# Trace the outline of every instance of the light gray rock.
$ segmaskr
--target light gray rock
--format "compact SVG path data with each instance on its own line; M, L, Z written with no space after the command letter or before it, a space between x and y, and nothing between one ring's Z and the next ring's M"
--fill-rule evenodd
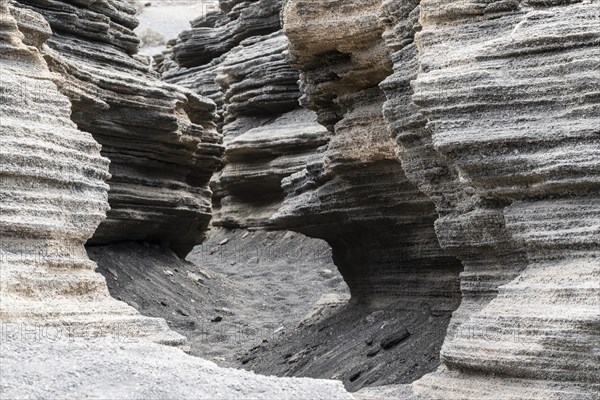
M599 227L598 197L599 179L597 75L600 12L597 2L486 1L470 2L447 0L370 2L290 0L283 11L284 31L291 43L289 54L293 65L302 71L302 104L317 111L320 121L335 133L328 148L340 153L337 139L350 124L344 121L359 107L343 108L355 104L366 88L389 75L379 86L387 95L383 110L407 179L432 200L439 215L435 223L437 238L447 255L460 258L465 269L461 276L462 304L453 316L441 354L442 367L413 384L415 393L424 398L446 399L497 398L592 398L598 391L598 365L593 360L598 351L598 275ZM309 220L324 209L323 183L335 175L335 162L344 158L330 156L324 163L317 160L306 170L283 181L288 197L278 216L284 220L292 217L319 234L317 219ZM343 204L349 191L329 190L326 204ZM369 116L363 112L361 122L376 120L377 109ZM386 69L386 51L390 54L393 70ZM375 272L371 268L361 281L372 280ZM364 155L377 146L361 146ZM374 245L368 244L369 254L374 254ZM354 207L361 203L349 200Z
M396 137L402 162L408 177L434 201L440 216L435 225L441 246L464 262L465 270L461 277L462 304L453 317L441 355L443 367L414 384L415 392L424 398L447 399L484 398L502 399L593 398L598 391L598 367L593 358L598 351L598 315L599 238L597 196L599 185L598 131L597 72L600 10L595 3L495 1L468 3L454 1L397 2L385 1L382 8L382 22L386 28L384 38L393 55L394 73L381 85L388 98L384 110L392 134Z
M0 161L0 291L2 295L0 306L1 332L16 331L25 334L42 331L47 327L58 327L64 336L98 335L103 336L142 337L162 343L181 344L184 337L168 330L165 320L143 317L132 308L110 297L103 276L94 272L96 265L88 259L83 246L105 216L108 209L107 194L108 160L100 155L100 147L90 134L79 130L70 119L70 102L57 88L66 83L61 76L50 72L39 48L51 33L50 28L41 15L28 10L15 11L20 20L27 23L24 32L20 32L6 1L0 1L0 86L1 90L0 117Z
M43 50L52 71L65 77L59 89L71 100L73 110L71 118L81 130L91 133L102 146L102 154L111 160L111 174L108 217L100 226L89 243L100 244L129 240L145 240L160 243L184 256L197 244L201 242L211 217L211 192L208 185L210 178L220 162L222 150L221 137L217 132L215 122L215 105L208 99L181 88L160 81L155 73L150 71L147 65L132 56L137 52L138 40L133 31L137 24L134 7L124 0L113 1L79 2L48 0L42 3L30 0L19 0L13 3L20 8L38 11L50 23L53 33ZM21 25L26 29L29 24L25 20Z

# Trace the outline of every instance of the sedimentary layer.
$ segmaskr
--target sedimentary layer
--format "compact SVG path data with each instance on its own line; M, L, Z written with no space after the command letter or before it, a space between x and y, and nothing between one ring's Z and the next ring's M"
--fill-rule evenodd
M385 46L394 72L379 84L386 96L383 112L402 164L403 175L435 204L436 235L446 255L458 257L466 268L461 275L462 304L453 316L441 354L442 368L415 383L415 393L426 398L592 398L598 389L597 364L592 361L598 352L599 213L596 205L599 188L598 111L598 4L587 2L499 2L419 1L323 2L297 0L288 2L284 11L284 33L289 37L292 64L302 71L302 104L318 112L320 122L334 131L328 151L345 127L346 107L356 113L356 98L385 73ZM318 193L334 173L337 159L331 156L284 181L288 196L278 217L306 225L306 215L319 215L324 203ZM347 198L349 190L327 193L330 204ZM314 219L308 228L317 232L324 218ZM361 282L371 279L378 273L372 268L362 276ZM378 247L368 243L369 255ZM360 248L355 241L350 248Z
M394 74L381 84L388 99L383 109L408 177L433 200L440 215L435 228L442 247L462 260L466 270L461 276L462 304L454 315L441 355L443 367L414 384L415 392L422 397L441 399L487 398L592 398L598 389L597 364L592 361L598 351L599 234L598 189L598 74L593 72L599 56L599 5L591 4L492 1L479 4L444 0L397 3L384 1L380 20L386 29L384 36L394 64Z
M59 88L71 101L73 111L71 118L80 129L90 133L102 146L102 154L111 160L109 202L111 206L108 217L99 227L90 242L95 244L132 240L145 240L159 243L172 249L183 256L202 240L211 215L211 192L208 184L213 172L219 164L222 151L220 135L216 132L215 117L215 106L212 101L187 90L160 81L155 73L135 55L139 41L132 30L137 26L134 7L127 1L77 2L51 0L42 3L30 0L20 0L14 3L21 9L38 11L48 21L53 33L42 50L51 70L65 77ZM22 29L29 29L28 21L22 21Z
M6 0L0 4L0 86L1 90L0 171L0 294L0 319L3 335L11 334L21 337L45 332L42 328L51 326L56 328L62 337L76 336L91 337L108 336L124 338L143 337L163 343L180 344L184 337L168 330L165 320L142 317L132 308L110 297L103 277L94 272L96 265L87 258L84 245L109 210L107 199L108 160L100 155L100 147L90 134L79 130L70 119L71 109L69 100L57 88L65 83L63 77L51 73L39 49L52 32L42 16L29 10L9 10ZM18 17L23 30L19 31L14 16Z
M283 12L284 33L290 41L288 59L300 73L301 104L316 112L318 121L328 132L329 140L306 158L304 168L283 179L282 184L286 197L272 220L276 225L326 240L332 248L334 261L349 286L352 296L351 304L312 324L301 326L278 343L265 345L248 355L248 366L269 374L334 377L343 380L348 389L357 390L364 386L410 382L437 367L439 350L451 313L460 303L458 275L462 266L457 259L445 255L438 244L434 229L435 205L408 180L395 153L395 145L388 132L381 110L386 97L378 85L392 72L378 19L379 3L310 2L287 2ZM404 337L397 336L388 343L385 338L408 331ZM414 355L416 346L421 349L419 355Z
M281 187L282 179L303 169L311 155L329 140L328 132L316 122L315 114L299 106L298 72L291 67L282 55L289 43L280 30L279 13L282 1L265 1L237 2L220 1L221 13L192 21L192 29L181 34L174 46L164 54L158 67L166 81L179 84L213 99L218 105L221 118L219 123L226 145L224 167L214 178L211 186L214 191L213 202L215 210L214 225L228 227L273 228L272 216L278 210L285 195Z
M332 245L335 260L356 299L365 300L390 297L405 299L406 303L426 301L452 311L460 300L456 285L460 262L441 251L433 227L436 216L434 205L407 178L395 153L395 146L389 134L381 111L385 96L377 85L391 73L391 64L381 36L383 32L378 20L379 1L347 4L343 2L292 1L287 3L283 13L284 32L290 41L289 58L293 66L301 71L302 104L316 111L320 123L327 127L332 136L323 152L312 157L306 168L283 181L287 197L275 218L279 224L288 226L312 236L323 238Z

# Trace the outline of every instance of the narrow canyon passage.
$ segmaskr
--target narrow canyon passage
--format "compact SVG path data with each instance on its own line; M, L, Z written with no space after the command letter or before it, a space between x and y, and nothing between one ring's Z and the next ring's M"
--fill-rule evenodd
M2 398L252 399L467 400L594 400L600 391L600 261L600 74L600 3L593 0L488 0L468 3L458 0L0 0L0 368Z

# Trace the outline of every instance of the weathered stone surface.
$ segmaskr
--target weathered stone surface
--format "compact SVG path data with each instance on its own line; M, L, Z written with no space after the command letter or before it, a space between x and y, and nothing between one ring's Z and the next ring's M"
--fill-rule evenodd
M282 1L220 2L222 13L193 21L191 30L181 34L174 46L163 55L158 67L166 81L182 85L215 101L221 118L219 125L226 141L225 166L214 178L211 186L214 190L213 203L215 210L214 225L228 227L273 228L271 217L279 208L285 195L281 187L281 179L303 169L309 157L329 140L328 132L316 122L314 114L299 107L298 74L283 57L289 43L280 31L279 13Z
M306 169L283 180L287 197L276 218L278 223L326 240L332 245L335 260L356 298L364 300L391 297L406 299L407 304L428 301L450 311L458 305L459 298L455 285L461 262L443 254L437 242L433 226L436 215L433 203L408 181L398 160L381 111L385 96L377 85L391 73L391 64L381 37L383 30L379 23L379 1L357 3L336 1L289 1L283 12L284 32L290 40L290 60L301 72L302 104L317 111L320 122L330 129L332 137L325 151L312 159Z
M100 155L100 147L90 134L79 130L70 119L71 107L68 99L58 91L57 85L64 85L63 77L50 73L39 49L51 32L43 17L29 10L13 10L24 28L20 32L5 0L0 5L0 126L0 203L0 291L2 298L0 305L1 334L30 335L39 333L41 327L56 326L62 336L86 336L145 337L158 342L175 344L183 342L183 337L168 330L165 320L142 317L132 308L110 297L103 276L94 272L96 265L88 259L83 246L105 216L108 209L107 196L108 160Z
M273 227L271 218L279 209L284 198L281 180L303 169L316 149L328 141L327 131L317 124L315 114L307 110L298 109L285 114L268 124L248 130L227 143L225 166L213 183L215 206L215 224L227 227Z
M391 73L391 63L381 37L377 3L309 2L287 2L283 14L284 32L290 40L289 59L301 73L302 104L318 113L318 121L328 129L330 140L307 158L305 168L283 179L282 184L287 196L272 220L276 225L326 240L332 247L334 260L350 289L353 299L351 304L307 326L300 327L280 344L267 345L250 355L249 367L262 372L287 375L335 377L343 380L347 388L355 391L366 385L410 382L437 367L439 350L450 315L460 302L458 277L461 267L459 260L445 256L438 245L433 226L436 216L434 205L405 177L381 111L385 97L378 84ZM394 333L393 328L405 329L412 333L404 344L390 347L368 355L371 349L363 341L375 337L378 343ZM419 348L419 354L414 356L414 348ZM413 356L415 362L404 362ZM229 143L234 144L243 134Z
M180 66L187 68L203 65L232 49L245 39L254 36L258 36L279 30L279 14L282 0L252 0L250 1L219 1L224 16L220 18L216 17L208 23L200 19L192 25L193 29L183 32L180 36L177 43L173 48L174 58Z
M131 240L146 240L162 243L184 256L196 244L201 241L211 216L211 192L208 186L211 175L219 164L222 150L220 136L216 131L214 105L210 100L178 87L161 82L148 66L132 56L137 50L138 40L132 30L137 24L134 8L127 1L77 2L50 0L45 1L19 0L14 5L40 12L49 23L53 32L43 51L51 70L66 77L59 89L71 100L73 110L72 119L80 129L91 133L102 146L103 155L111 160L111 175L109 198L111 209L91 241L95 244Z
M405 1L359 2L289 0L283 13L285 34L289 37L292 63L302 71L303 104L318 111L320 121L334 131L328 153L343 130L347 106L385 73L381 45L388 47L394 73L379 85L386 95L384 112L407 178L434 202L439 217L435 223L438 241L447 253L461 259L466 270L461 274L462 305L454 314L441 355L443 367L414 384L416 393L425 398L448 399L487 398L591 398L598 390L598 364L593 361L598 351L599 213L597 208L599 183L598 78L599 6L592 2L517 2ZM324 162L316 161L304 172L284 181L289 195L279 216L306 225L306 215L319 215L324 205L318 193L336 169L331 156ZM329 191L328 202L339 205L348 198L348 190ZM322 218L313 220L308 228L318 233ZM377 270L370 269L360 281L372 280ZM377 247L368 243L369 255ZM353 199L347 202L355 207L360 203Z
M389 1L382 6L382 23L387 29L383 37L392 52L395 73L381 85L388 98L384 110L408 177L434 201L440 216L435 225L441 246L461 259L466 267L461 277L463 301L453 318L441 355L443 367L414 384L418 396L440 399L495 398L592 398L598 390L598 365L593 360L598 350L599 211L597 206L599 185L598 76L597 72L600 12L597 4L486 1L478 4L451 1L408 1L399 5Z

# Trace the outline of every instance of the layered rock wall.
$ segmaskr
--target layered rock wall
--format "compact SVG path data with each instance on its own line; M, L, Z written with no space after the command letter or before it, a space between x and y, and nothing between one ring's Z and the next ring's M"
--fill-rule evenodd
M215 226L251 228L275 228L271 218L278 210L285 196L281 186L281 179L303 169L311 155L328 141L328 132L317 123L315 115L299 106L298 74L283 57L289 41L281 34L279 16L282 0L263 0L242 2L220 1L221 13L192 21L192 29L181 34L173 47L164 54L158 67L166 81L179 84L211 98L217 103L221 117L219 125L223 133L226 146L224 167L214 178L212 185L214 192Z
M35 337L39 340L47 339L41 327L57 327L59 335L92 337L113 336L118 338L143 337L165 343L181 343L183 337L168 330L164 320L141 317L134 309L110 297L103 277L94 272L96 265L87 258L84 245L109 210L107 199L108 160L100 155L100 147L90 134L79 130L70 119L71 109L69 100L56 87L65 83L62 77L50 72L39 48L52 33L43 16L29 10L9 9L7 1L0 1L0 37L0 143L0 271L0 321L3 335L12 335L18 339ZM19 19L20 32L15 17Z
M434 205L408 181L395 154L395 146L388 134L381 110L385 97L378 84L393 71L387 49L381 38L383 29L379 24L379 2L364 4L348 17L331 19L329 13L339 17L349 8L338 2L309 2L298 7L298 19L286 25L286 36L292 41L290 51L292 64L303 71L301 82L302 98L297 85L298 75L283 57L289 42L279 31L278 13L282 2L272 1L232 3L221 2L222 14L192 22L192 30L182 33L177 42L164 56L160 66L167 81L180 84L212 97L221 107L221 127L225 137L225 166L213 181L216 216L214 224L229 227L264 227L296 230L328 241L333 247L338 266L357 298L403 297L417 302L426 299L446 310L455 309L459 297L456 285L460 262L441 253L433 228L436 215ZM318 125L313 114L299 108L298 101L317 112ZM434 286L426 276L439 275ZM396 285L408 282L403 291ZM209 82L212 74L216 85Z
M382 110L402 164L401 173L435 204L437 237L446 254L460 258L466 268L461 275L462 304L454 314L441 355L443 365L438 372L426 376L414 385L416 393L426 398L592 398L597 391L598 316L600 221L597 205L599 189L598 73L599 9L596 2L530 2L389 1L359 2L293 0L287 3L284 13L284 31L290 40L293 65L302 71L303 104L319 112L319 120L335 132L332 144L344 129L345 108L379 78L372 65L385 65L383 45L387 48L394 72L379 85L387 97ZM323 162L285 181L289 193L280 217L296 216L299 224L308 220L302 215L318 214L324 203L319 200L320 185L328 174ZM331 203L342 203L348 197L333 193ZM371 117L362 114L362 121L375 120L380 115L376 109ZM368 243L369 254L378 248ZM375 276L371 268L363 278Z
M89 2L18 0L15 5L24 10L34 10L43 15L50 25L53 33L43 51L51 70L66 77L59 89L71 100L73 111L71 118L80 129L90 133L103 147L103 155L111 160L111 174L108 218L100 226L89 244L99 244L129 240L143 240L160 243L183 256L202 240L211 216L211 192L208 184L213 172L219 164L222 151L220 135L216 132L214 104L209 100L184 89L164 83L135 55L139 41L132 30L137 26L134 8L125 0Z
M379 1L348 4L340 1L289 1L283 13L284 31L290 42L289 54L292 65L301 71L302 104L316 111L320 122L330 130L332 137L325 151L311 160L306 169L284 180L287 198L276 217L279 223L313 236L324 238L332 245L335 260L356 298L365 300L390 297L404 300L407 304L424 302L451 311L458 305L457 275L461 268L460 262L441 251L433 227L436 216L434 205L407 178L395 153L395 146L389 135L381 110L385 97L378 84L392 72L386 47L381 39L383 29L379 23Z
M421 1L421 32L417 33L418 69L412 98L427 121L425 126L436 153L453 168L466 196L457 203L459 215L446 215L436 222L440 242L464 260L468 272L462 279L463 292L488 299L459 317L455 324L465 321L448 338L442 350L443 370L417 383L417 393L435 398L483 397L492 395L478 384L482 376L494 376L495 398L592 398L598 390L598 351L600 252L600 215L597 205L600 186L598 78L600 6L596 3L489 2L480 5ZM472 244L474 236L484 243L492 238L494 252ZM510 379L532 379L516 383Z

